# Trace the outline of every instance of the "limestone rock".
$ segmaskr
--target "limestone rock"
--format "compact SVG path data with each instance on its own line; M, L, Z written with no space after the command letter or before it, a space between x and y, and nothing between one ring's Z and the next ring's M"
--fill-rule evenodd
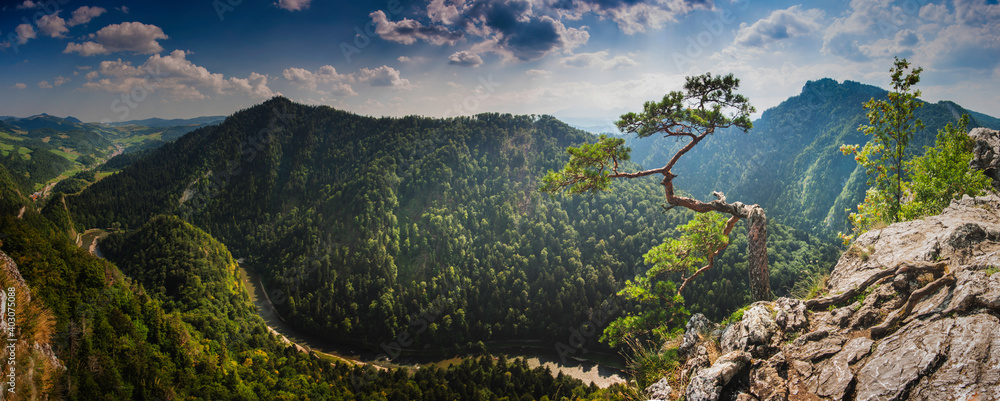
M974 156L970 164L971 168L983 171L986 176L990 177L993 181L993 189L1000 191L1000 131L981 127L972 129L968 135L975 141L973 152Z
M714 401L718 400L723 388L733 377L747 366L751 358L750 354L741 350L735 350L720 356L710 368L702 370L692 378L686 390L685 400L690 401Z
M775 306L777 310L775 317L775 321L783 330L791 332L797 331L808 327L808 320L806 314L806 310L805 303L801 300L782 297L775 300Z
M668 382L666 378L661 378L659 381L650 386L645 389L646 393L649 394L650 401L665 400L669 400L672 389Z
M707 334L712 324L702 313L696 313L688 320L682 342L678 349L678 353L682 356L686 355L694 349L695 345L699 343L702 337Z
M745 311L740 322L734 323L724 332L721 340L722 352L727 353L737 350L746 351L757 356L762 355L771 347L779 328L771 311L773 307L767 302L758 302Z

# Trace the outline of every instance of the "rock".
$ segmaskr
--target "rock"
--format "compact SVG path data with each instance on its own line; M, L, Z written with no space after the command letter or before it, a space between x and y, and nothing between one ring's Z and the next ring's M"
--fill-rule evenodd
M775 322L784 330L788 332L792 332L807 328L808 326L805 303L801 300L782 297L775 300L775 306L777 310L775 317Z
M646 393L649 394L650 401L663 400L669 400L672 389L668 382L666 378L661 378L659 381L650 386L645 389Z
M695 345L699 343L704 335L707 334L712 325L712 323L702 314L696 313L688 320L682 342L678 349L679 355L684 356L688 354L693 349Z
M806 361L815 361L834 354L841 351L843 343L847 340L841 335L833 335L824 338L818 341L807 342L801 345L787 351L786 355L791 359Z
M721 341L722 352L727 353L737 350L746 351L756 356L762 355L770 348L778 330L778 326L772 313L768 302L758 302L745 311L740 322L730 325L723 334Z
M788 388L786 378L780 373L788 368L783 353L778 352L764 364L753 371L751 378L750 392L757 400L764 401L773 401L786 400L788 396Z
M982 313L955 318L930 321L915 321L905 326L879 343L874 354L868 358L857 374L856 400L907 399L971 399L994 400L1000 399L1000 371L994 367L1000 366L1000 336L995 335L1000 331L1000 319L990 314Z
M686 390L685 401L714 401L718 400L723 388L733 377L747 366L751 358L750 353L740 350L736 350L725 354L718 358L714 364L709 368L701 371L696 375L692 377Z
M817 367L818 373L809 379L807 384L817 395L836 399L843 399L854 377L849 366L870 353L873 341L864 337L860 337L851 340L846 343L841 351L829 359L820 363Z
M973 152L974 156L970 163L970 167L974 169L983 171L986 176L991 178L994 190L1000 191L1000 131L992 130L987 128L979 127L971 130L968 135L975 141Z

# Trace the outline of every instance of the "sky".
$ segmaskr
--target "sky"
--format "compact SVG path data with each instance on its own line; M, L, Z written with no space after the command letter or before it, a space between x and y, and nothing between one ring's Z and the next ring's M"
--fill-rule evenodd
M1000 7L995 0L872 0L799 2L775 0L385 0L360 1L288 0L109 1L93 0L9 0L0 4L0 114L22 117L43 113L97 122L226 115L281 95L299 103L325 105L370 116L421 115L443 117L491 112L553 115L579 127L611 127L618 116L681 87L687 75L731 73L742 80L740 90L760 112L800 93L805 82L826 77L889 87L893 57L903 57L924 69L918 86L926 101L952 100L969 109L1000 117Z

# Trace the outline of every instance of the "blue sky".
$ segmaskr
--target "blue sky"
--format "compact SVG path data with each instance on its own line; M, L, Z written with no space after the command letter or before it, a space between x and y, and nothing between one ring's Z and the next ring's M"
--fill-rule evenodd
M1000 6L993 0L870 0L805 2L750 0L384 0L361 2L310 0L210 0L161 2L77 0L21 0L0 2L0 115L28 116L42 112L90 121L118 121L153 117L174 118L229 114L280 94L298 102L327 105L367 115L403 115L454 116L496 111L529 114L551 114L577 125L608 126L621 114L680 87L686 75L732 73L742 80L742 91L761 112L800 92L804 82L825 77L888 86L892 56L905 57L925 69L919 87L928 101L953 100L971 109L1000 117Z

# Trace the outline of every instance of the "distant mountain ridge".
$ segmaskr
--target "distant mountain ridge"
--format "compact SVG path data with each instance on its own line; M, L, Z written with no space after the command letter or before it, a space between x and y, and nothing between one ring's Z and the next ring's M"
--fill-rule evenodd
M134 120L108 123L107 125L118 127L129 125L137 125L156 128L172 127L177 126L190 126L194 125L198 126L215 125L225 120L226 116L205 116L185 119L173 119L151 118L139 120Z

